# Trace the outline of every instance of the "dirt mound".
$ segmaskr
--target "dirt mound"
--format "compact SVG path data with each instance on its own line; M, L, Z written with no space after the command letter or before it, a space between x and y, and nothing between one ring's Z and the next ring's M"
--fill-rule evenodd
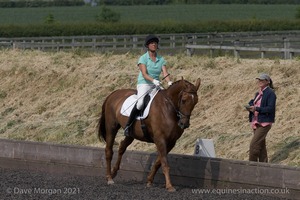
M89 53L82 51L49 53L37 51L27 51L1 50L0 55L0 137L4 138L97 146L105 146L100 144L96 135L96 127L102 104L106 96L116 89L125 88L135 88L138 70L136 63L139 55L129 53L123 55L101 54ZM193 154L196 138L213 138L217 156L222 158L248 160L248 148L252 134L248 121L248 115L243 107L253 96L257 89L255 79L258 73L263 72L269 73L273 79L277 96L277 105L276 122L267 136L267 145L271 162L296 166L300 166L300 97L299 93L300 83L300 69L298 60L264 60L236 59L229 57L210 58L204 57L188 57L181 54L166 57L173 80L177 80L183 77L194 84L198 76L203 80L199 90L199 101L192 114L190 127L178 141L171 153ZM133 150L155 151L155 145L136 141L128 148ZM117 138L118 143L124 136L121 130Z

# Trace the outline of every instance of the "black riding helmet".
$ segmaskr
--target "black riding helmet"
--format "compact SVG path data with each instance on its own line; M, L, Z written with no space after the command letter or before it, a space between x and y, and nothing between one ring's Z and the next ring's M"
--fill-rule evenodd
M154 42L159 43L159 38L157 36L153 35L148 35L145 40L145 47L147 47L150 43L154 41Z

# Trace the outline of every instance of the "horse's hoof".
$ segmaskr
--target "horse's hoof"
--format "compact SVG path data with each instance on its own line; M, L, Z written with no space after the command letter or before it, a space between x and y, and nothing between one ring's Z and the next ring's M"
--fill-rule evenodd
M113 185L114 183L114 181L112 180L108 180L107 183L109 185Z
M112 178L115 178L117 174L117 172L112 172Z
M148 182L147 184L147 188L149 188L153 186L151 182Z
M166 191L171 192L175 192L177 190L173 187L171 187L166 189L168 190Z

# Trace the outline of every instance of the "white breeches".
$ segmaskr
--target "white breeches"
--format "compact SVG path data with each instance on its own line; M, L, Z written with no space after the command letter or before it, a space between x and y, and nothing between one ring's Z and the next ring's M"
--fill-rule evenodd
M137 104L136 106L138 110L141 110L143 104L144 98L148 92L152 90L153 88L153 84L138 84L137 87L137 93L138 99Z

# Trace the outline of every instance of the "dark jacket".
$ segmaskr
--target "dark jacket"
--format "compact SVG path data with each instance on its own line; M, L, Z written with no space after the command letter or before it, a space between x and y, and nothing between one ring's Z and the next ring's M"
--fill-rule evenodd
M258 116L258 122L274 122L275 120L276 101L276 96L273 90L269 87L267 87L263 92L261 103L260 107L256 107L256 111L259 113ZM257 92L254 98L254 99L250 100L249 105L252 106L253 106L254 102L255 99L259 93ZM254 114L251 112L249 112L249 121L251 122L253 118Z

